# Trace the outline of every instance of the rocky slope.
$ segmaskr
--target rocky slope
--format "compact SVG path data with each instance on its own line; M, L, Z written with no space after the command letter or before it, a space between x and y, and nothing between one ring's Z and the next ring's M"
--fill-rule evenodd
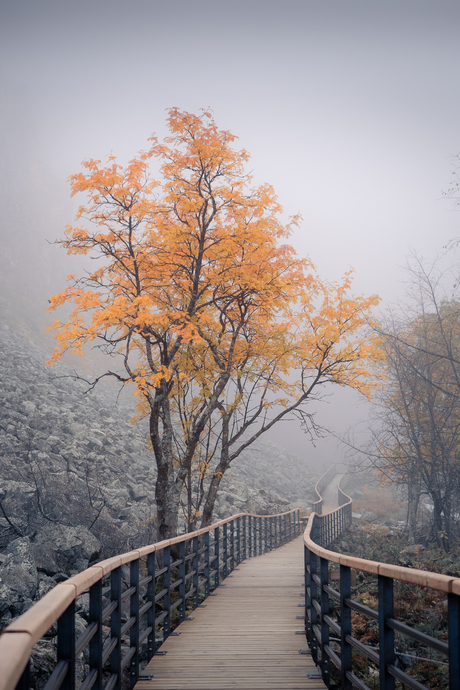
M46 369L47 353L29 339L26 331L19 332L0 322L0 467L0 614L6 623L10 617L20 613L58 581L84 568L93 560L155 541L155 513L154 492L156 473L153 457L146 444L147 428L144 422L131 426L132 396L104 385L88 393L86 384L74 378L72 371L61 365ZM297 506L309 506L316 477L305 462L269 442L259 441L238 458L230 476L225 477L215 513L217 519L239 512L275 513Z

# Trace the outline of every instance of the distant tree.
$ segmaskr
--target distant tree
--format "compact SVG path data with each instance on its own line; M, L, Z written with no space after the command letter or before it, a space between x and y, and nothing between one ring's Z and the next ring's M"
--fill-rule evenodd
M220 479L244 447L293 411L308 421L303 405L327 382L350 386L368 395L373 386L368 366L376 352L373 340L362 333L377 297L351 299L349 274L340 285L326 285L316 276L310 260L300 259L285 241L297 217L284 227L279 220L281 208L270 185L250 188L250 178L243 170L249 154L230 147L235 137L227 131L219 131L209 112L196 115L170 109L168 123L171 136L162 144L153 136L150 147L122 169L111 155L106 166L92 159L83 163L84 171L71 177L72 194L86 192L90 201L78 211L79 225L68 227L62 244L70 254L88 254L102 260L91 274L78 278L71 276L67 290L51 298L50 311L67 302L75 304L67 323L54 322L58 347L49 363L57 361L67 349L82 354L84 345L95 340L116 364L91 383L109 375L124 384L134 384L139 416L149 416L150 439L158 470L156 497L160 538L177 534L181 497L188 492L188 524L195 524L203 504L203 523L210 522ZM148 177L150 159L159 158L162 182ZM191 494L192 482L201 482L201 499L198 507ZM242 434L258 424L257 431L243 441Z
M442 281L445 276L439 271L436 263L430 267L414 256L408 267L410 278L411 310L406 305L405 314L388 322L380 328L384 355L383 364L387 386L381 389L377 396L379 407L377 424L374 429L370 455L381 476L387 482L406 486L408 499L408 524L411 536L415 540L417 533L417 514L421 495L429 497L432 508L431 527L426 537L449 550L458 517L460 481L460 304L454 299L443 299Z

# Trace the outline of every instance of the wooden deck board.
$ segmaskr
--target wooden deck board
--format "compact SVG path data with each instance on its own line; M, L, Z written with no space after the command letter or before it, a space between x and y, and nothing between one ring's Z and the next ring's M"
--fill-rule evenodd
M325 686L321 680L309 679L307 674L317 672L310 655L300 655L298 650L307 648L305 637L295 632L303 629L303 621L295 618L304 611L297 605L303 602L303 542L300 538L268 554L244 561L225 582L226 586L218 588L216 597L208 597L205 608L197 608L192 615L195 620L185 621L177 629L181 636L170 637L160 648L168 653L163 656L155 656L145 670L153 673L152 680L139 680L135 690L268 690L324 690Z

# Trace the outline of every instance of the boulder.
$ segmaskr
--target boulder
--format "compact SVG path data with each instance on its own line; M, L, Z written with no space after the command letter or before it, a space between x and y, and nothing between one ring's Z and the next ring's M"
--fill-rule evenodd
M37 534L31 546L37 569L51 576L60 572L69 573L73 571L81 571L86 569L90 562L98 558L101 548L101 543L85 526L70 527L58 524L47 524Z

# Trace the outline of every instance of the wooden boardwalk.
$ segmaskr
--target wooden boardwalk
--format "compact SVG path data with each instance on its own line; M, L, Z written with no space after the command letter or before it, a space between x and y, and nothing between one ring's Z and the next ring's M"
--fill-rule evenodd
M152 680L139 680L135 690L268 690L325 690L322 680L308 678L308 674L316 674L317 670L310 655L299 654L299 649L307 649L305 635L296 635L296 630L303 630L304 621L295 618L305 612L297 605L303 602L303 538L299 538L269 553L243 562L217 591L217 596L206 599L206 607L195 609L192 620L186 620L177 629L181 636L170 636L160 649L168 654L153 658L144 672L153 672Z

